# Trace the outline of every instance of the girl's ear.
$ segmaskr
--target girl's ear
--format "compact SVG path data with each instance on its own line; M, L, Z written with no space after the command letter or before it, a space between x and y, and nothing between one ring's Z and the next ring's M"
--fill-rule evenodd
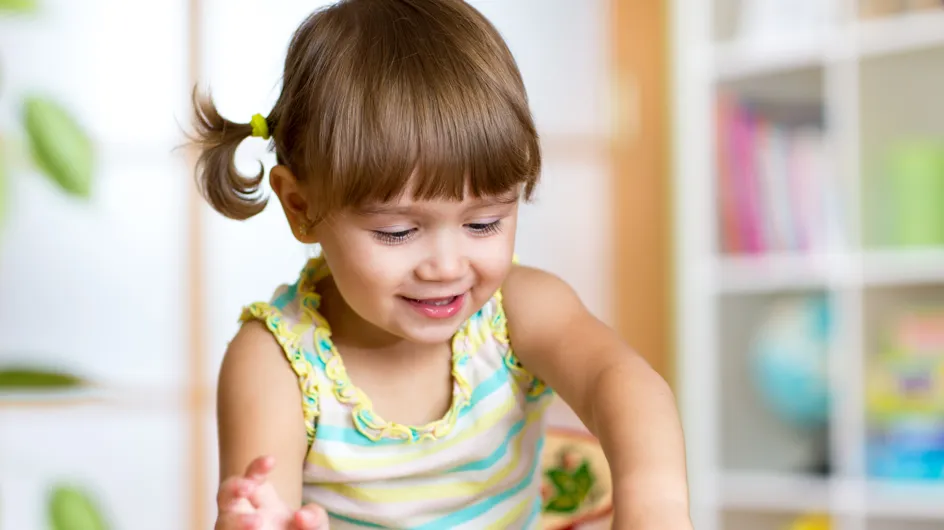
M304 244L314 244L318 242L314 232L314 224L310 219L309 214L310 206L309 197L306 190L287 166L277 165L270 170L270 186L279 199L288 222L296 239Z

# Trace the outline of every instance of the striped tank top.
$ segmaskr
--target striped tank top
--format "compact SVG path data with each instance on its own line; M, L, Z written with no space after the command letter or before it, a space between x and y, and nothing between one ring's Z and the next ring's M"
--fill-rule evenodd
M511 348L500 290L458 329L452 340L453 397L451 407L442 418L422 426L409 426L385 421L374 413L370 399L349 380L341 357L331 340L331 327L318 311L320 298L314 287L331 272L321 257L309 260L295 284L279 286L270 302L250 304L243 311L241 320L261 319L280 344L298 380L302 394L304 418L309 444L304 466L303 502L319 504L329 512L331 530L354 528L467 529L539 529L542 510L540 460L544 437L544 414L551 397L550 389L521 366Z

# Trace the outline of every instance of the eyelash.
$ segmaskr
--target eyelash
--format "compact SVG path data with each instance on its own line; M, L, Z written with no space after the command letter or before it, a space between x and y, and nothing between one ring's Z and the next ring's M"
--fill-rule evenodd
M501 221L500 219L489 223L471 223L467 225L477 236L485 236L500 233L502 229Z
M384 244L394 245L406 242L418 229L412 229L395 232L373 231L374 237ZM471 223L466 225L476 236L483 237L500 233L502 229L501 219L488 223Z
M393 245L405 242L415 231L417 229L411 229L407 230L395 232L374 231L374 236L382 243L390 245Z

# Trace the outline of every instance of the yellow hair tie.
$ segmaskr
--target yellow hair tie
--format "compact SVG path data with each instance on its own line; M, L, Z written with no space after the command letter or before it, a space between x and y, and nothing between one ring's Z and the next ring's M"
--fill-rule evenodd
M262 115L257 113L253 115L250 122L252 129L252 136L262 138L267 141L270 137L268 127L266 120Z

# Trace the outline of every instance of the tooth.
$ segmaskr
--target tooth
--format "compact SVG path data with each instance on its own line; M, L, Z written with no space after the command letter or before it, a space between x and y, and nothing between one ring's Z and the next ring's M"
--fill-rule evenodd
M444 306L450 304L454 300L454 296L449 298L434 300L429 300L425 302L430 305L437 306Z

